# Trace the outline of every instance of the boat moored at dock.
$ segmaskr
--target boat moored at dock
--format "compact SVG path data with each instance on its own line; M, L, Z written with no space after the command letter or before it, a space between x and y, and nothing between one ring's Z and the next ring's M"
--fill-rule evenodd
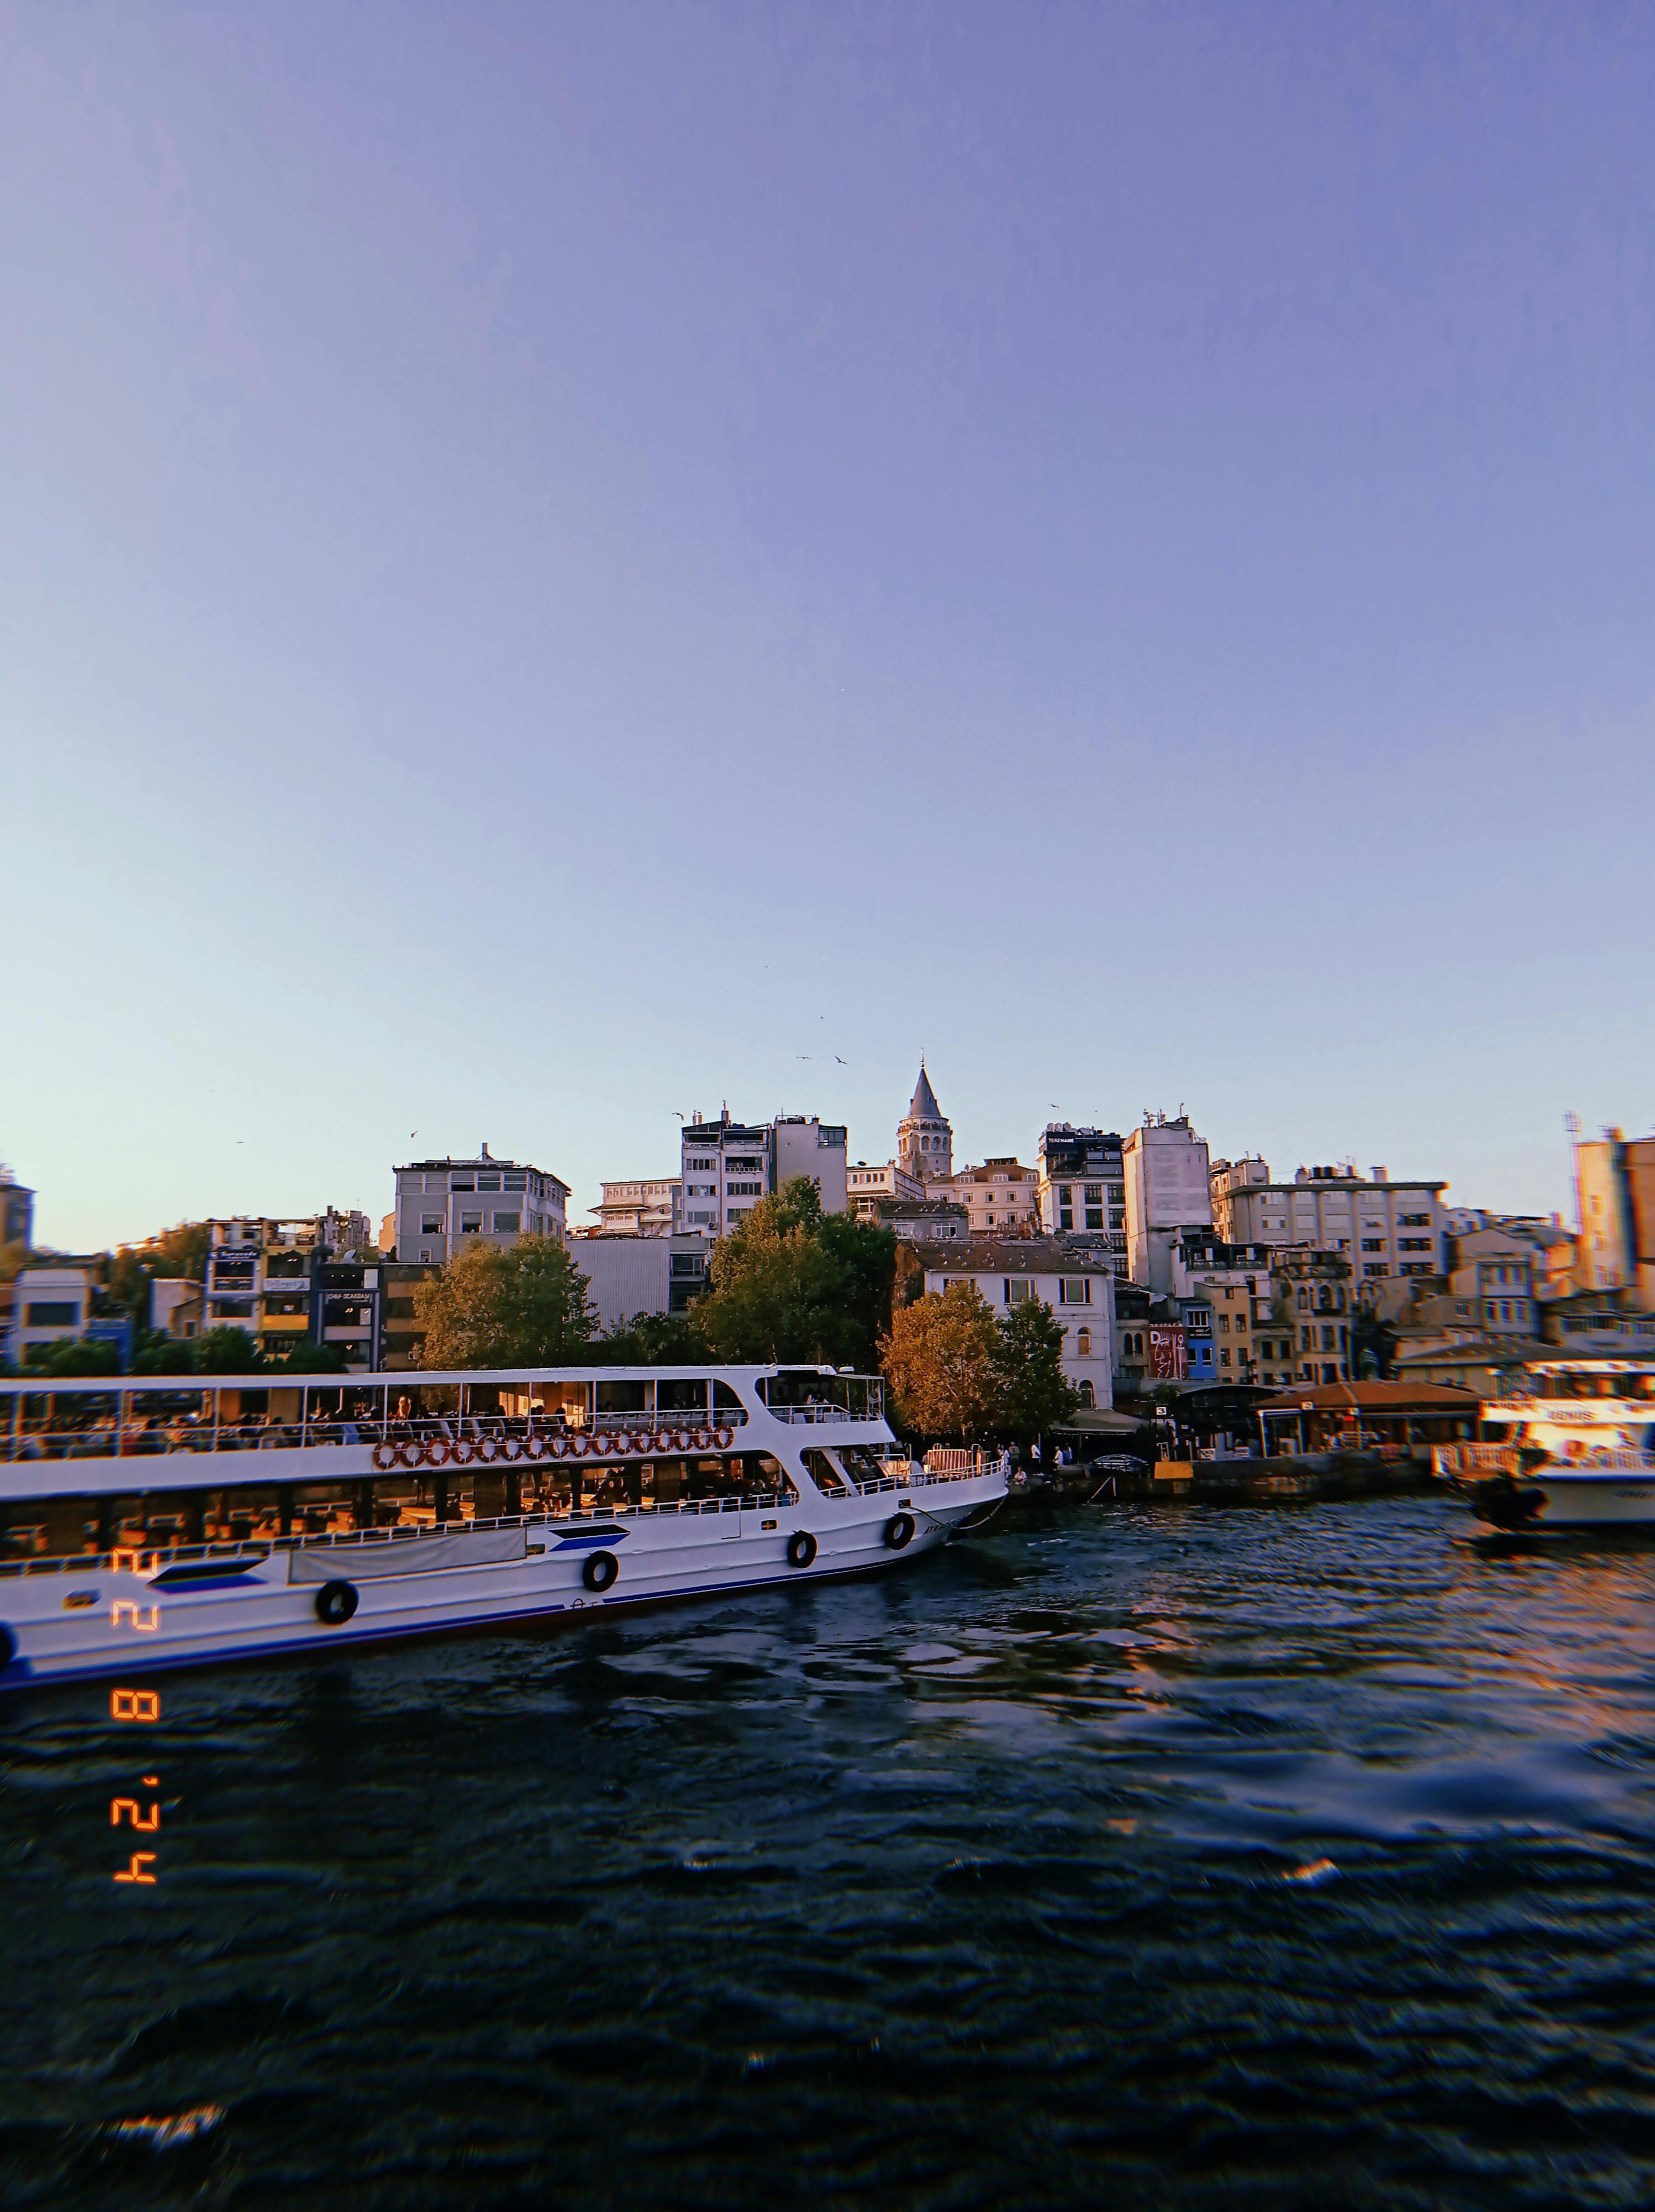
M1523 1390L1484 1406L1480 1441L1436 1447L1433 1466L1491 1526L1508 1529L1655 1525L1655 1362L1623 1358L1535 1362L1527 1370Z
M822 1368L543 1369L279 1379L279 1376L86 1382L0 1381L0 1685L67 1680L613 1608L876 1571L916 1559L986 1515L1005 1494L1005 1477L993 1464L930 1470L899 1456L885 1413L883 1381Z

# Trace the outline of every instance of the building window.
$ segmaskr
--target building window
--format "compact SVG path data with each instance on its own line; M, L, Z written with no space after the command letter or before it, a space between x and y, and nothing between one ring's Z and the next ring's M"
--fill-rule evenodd
M496 1233L516 1233L520 1231L520 1217L518 1212L495 1211L492 1215L493 1229Z
M476 1234L480 1232L482 1225L482 1216L480 1212L462 1212L460 1222L461 1234Z
M421 1264L430 1265L431 1255L429 1249L423 1248L419 1250L418 1258Z
M1092 1351L1092 1338L1089 1328L1082 1326L1077 1330L1076 1343L1076 1356L1081 1358L1090 1357Z
M1061 1279L1060 1283L1060 1304L1070 1305L1090 1304L1090 1280L1086 1278L1075 1279Z
M1230 1365L1230 1350L1226 1347L1220 1349L1219 1356L1220 1365L1226 1367Z
M1101 1231L1104 1225L1104 1217L1101 1208L1088 1207L1086 1213L1086 1224L1088 1231Z
M1083 1379L1079 1387L1079 1395L1081 1406L1086 1408L1092 1408L1095 1403L1095 1395L1093 1385L1091 1379Z
M79 1307L72 1302L33 1302L26 1306L24 1327L37 1328L76 1326L79 1320Z
M434 1214L423 1214L421 1220L421 1233L429 1236L442 1234L442 1221L441 1217Z

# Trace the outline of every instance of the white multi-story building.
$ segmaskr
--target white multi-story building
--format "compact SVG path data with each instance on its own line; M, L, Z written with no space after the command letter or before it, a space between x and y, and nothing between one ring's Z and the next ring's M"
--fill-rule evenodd
M1123 1146L1129 1272L1132 1281L1165 1296L1171 1292L1173 1249L1185 1232L1213 1227L1208 1143L1196 1136L1186 1114L1175 1117L1154 1115L1125 1137Z
M211 1219L200 1297L199 1328L238 1328L255 1337L266 1356L282 1358L301 1344L313 1341L337 1345L350 1364L365 1368L377 1364L382 1315L381 1294L373 1229L366 1213L327 1209L319 1216L294 1218L235 1217Z
M762 1200L802 1176L817 1184L824 1213L843 1213L848 1205L847 1131L843 1126L822 1124L815 1116L782 1116L768 1124L743 1124L731 1121L727 1109L715 1122L694 1115L682 1132L680 1230L715 1239L732 1232Z
M1363 1179L1350 1164L1299 1168L1291 1184L1255 1180L1229 1188L1224 1201L1232 1243L1292 1245L1340 1254L1348 1261L1359 1295L1372 1297L1387 1279L1439 1274L1446 1270L1446 1215L1441 1201L1444 1182L1391 1182L1384 1167L1376 1167Z
M670 1237L678 1228L682 1184L678 1178L603 1182L601 1205L587 1210L598 1215L601 1232L652 1237Z
M925 1188L921 1179L910 1172L899 1160L895 1159L879 1166L859 1161L846 1167L848 1208L863 1220L874 1218L883 1201L919 1204L925 1200Z
M403 1263L441 1265L474 1240L507 1248L526 1234L566 1238L569 1186L554 1175L528 1164L494 1158L484 1143L476 1158L430 1158L396 1168L397 1258Z
M1042 1298L1063 1326L1062 1369L1085 1406L1107 1410L1111 1407L1116 1327L1115 1274L1107 1255L1080 1252L1050 1238L1027 1237L1005 1240L980 1237L945 1252L932 1246L923 1249L925 1291L940 1293L952 1282L972 1282L993 1311L1004 1312L1028 1297Z

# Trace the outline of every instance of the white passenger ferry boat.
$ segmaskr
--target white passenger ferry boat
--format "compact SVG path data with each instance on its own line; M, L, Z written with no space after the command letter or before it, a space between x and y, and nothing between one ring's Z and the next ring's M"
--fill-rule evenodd
M985 1460L931 1472L897 1455L879 1380L822 1368L607 1369L295 1378L245 1377L59 1382L0 1380L0 1685L18 1686L562 1615L870 1571L912 1560L986 1516L1005 1494L1005 1477Z
M1463 1493L1480 1516L1500 1528L1603 1527L1655 1523L1655 1360L1627 1358L1576 1358L1533 1363L1525 1371L1525 1388L1511 1397L1484 1404L1481 1442L1435 1448L1434 1469Z

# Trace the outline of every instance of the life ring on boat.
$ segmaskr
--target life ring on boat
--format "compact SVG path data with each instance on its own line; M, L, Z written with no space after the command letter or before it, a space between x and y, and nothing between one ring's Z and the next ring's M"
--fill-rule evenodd
M908 1545L916 1533L916 1523L911 1516L906 1513L898 1513L887 1523L883 1533L883 1540L887 1547L899 1551Z
M676 1430L669 1433L666 1448L673 1452L682 1454L690 1449L689 1436L685 1431Z
M569 1448L573 1456L583 1459L590 1455L592 1449L592 1439L583 1432L577 1432L571 1441Z
M410 1468L418 1466L425 1457L424 1446L417 1440L397 1442L392 1447L394 1465L399 1468Z
M523 1441L522 1455L530 1461L541 1461L547 1455L547 1439L538 1433L532 1433Z
M630 1448L635 1455L646 1455L653 1449L654 1442L654 1435L649 1431L640 1430L633 1431L630 1439Z
M703 1428L695 1431L695 1449L703 1451L710 1449L713 1443L713 1431Z
M597 1592L606 1590L613 1585L618 1576L618 1563L613 1553L600 1550L590 1553L582 1566L582 1580L587 1589Z
M477 1440L473 1447L473 1455L478 1462L484 1464L491 1464L502 1455L498 1439L486 1432Z
M733 1429L727 1425L720 1425L715 1433L715 1441L719 1449L728 1449L733 1442Z
M507 1462L515 1462L524 1455L525 1448L524 1441L514 1435L507 1435L499 1439L499 1456Z
M569 1438L560 1433L555 1433L548 1441L548 1448L551 1458L560 1460L567 1456L571 1448Z
M456 1466L469 1465L477 1455L477 1449L472 1441L462 1437L455 1440L451 1448L450 1456Z
M630 1455L634 1449L633 1439L630 1434L624 1431L618 1431L611 1433L608 1441L608 1452L610 1455L623 1456Z
M446 1465L453 1455L453 1448L447 1439L439 1436L429 1439L422 1454L423 1462L435 1468L441 1468Z
M382 1440L373 1445L372 1463L374 1469L381 1473L388 1472L399 1463L399 1446L390 1440Z
M332 1626L342 1625L350 1620L357 1609L359 1594L348 1581L334 1580L323 1585L315 1595L314 1607L318 1618L326 1624Z
M817 1557L818 1547L816 1540L810 1531L800 1529L790 1535L786 1548L786 1555L789 1565L796 1568L808 1568Z

